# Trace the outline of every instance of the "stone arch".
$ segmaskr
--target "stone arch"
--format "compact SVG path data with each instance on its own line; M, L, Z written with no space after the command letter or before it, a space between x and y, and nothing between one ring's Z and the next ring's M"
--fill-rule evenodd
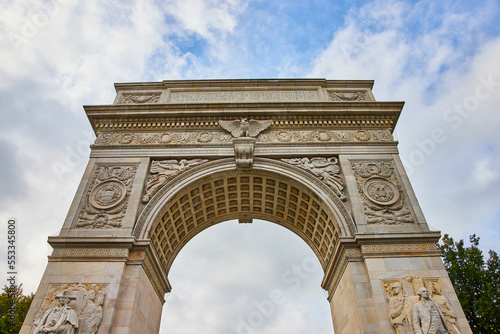
M198 233L214 224L233 219L238 219L242 222L250 221L254 218L270 221L283 226L300 236L311 248L318 258L325 271L333 254L340 236L352 236L356 228L349 213L341 201L326 185L309 173L298 168L279 161L263 158L256 159L252 170L244 171L235 169L234 159L229 158L210 162L187 171L165 185L144 208L133 234L139 239L151 239L163 268L168 272L176 256L185 244Z

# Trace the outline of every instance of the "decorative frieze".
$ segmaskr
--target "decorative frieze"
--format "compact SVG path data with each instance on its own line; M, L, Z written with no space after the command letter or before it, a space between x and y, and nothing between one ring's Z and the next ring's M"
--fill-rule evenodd
M387 303L390 319L394 333L398 334L429 333L445 333L460 334L460 329L458 328L457 315L446 296L440 279L432 278L424 278L412 276L406 276L401 278L382 281ZM426 316L422 313L429 314Z
M208 161L207 159L197 159L187 160L183 159L181 160L172 160L152 161L145 194L142 199L143 203L147 203L163 186L175 177L185 171L193 167Z
M164 132L99 132L94 144L97 146L126 146L139 145L143 146L152 145L185 144L208 144L231 143L233 138L230 133L221 131L168 131ZM347 143L372 142L389 142L393 140L392 134L389 129L380 129L378 130L306 130L302 131L288 130L270 130L256 135L256 142L261 143L286 143L293 142L314 143L343 142Z
M96 257L127 257L128 253L128 250L123 248L57 248L53 250L52 256L77 257L83 257L83 258L87 257L91 258Z
M125 166L119 165L96 165L91 179L89 188L86 195L83 206L80 212L76 228L101 229L117 228L122 226L121 221L125 215L128 201L137 169L137 165L129 165Z
M423 253L430 253L428 252L439 254L439 251L435 243L416 243L412 244L406 243L399 243L397 244L384 244L362 245L361 248L364 256L373 256L377 255L388 256L408 256L408 253L416 253L416 255L420 255Z
M235 103L258 102L302 102L311 101L316 102L321 100L317 90L239 90L195 91L180 91L172 90L168 103L205 103L216 102L220 103L229 102Z
M280 159L283 161L308 171L323 181L342 201L346 200L344 192L344 184L340 174L340 169L337 158L333 157L328 158L320 157L315 157L310 159L306 157L302 158L286 159Z
M45 333L61 333L96 334L103 318L103 306L107 291L107 284L88 284L76 283L74 284L50 284L40 307L35 317L34 324L30 333L34 334Z
M365 161L361 162L351 162L351 166L354 172L356 178L357 186L363 202L365 215L366 215L368 224L385 224L389 225L414 223L411 212L406 202L406 199L397 179L395 173L393 163L386 161Z

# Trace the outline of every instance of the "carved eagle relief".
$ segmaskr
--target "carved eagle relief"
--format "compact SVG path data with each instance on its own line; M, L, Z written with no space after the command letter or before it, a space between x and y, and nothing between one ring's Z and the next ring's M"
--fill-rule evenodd
M270 126L273 122L272 120L268 120L260 121L251 119L250 121L245 118L240 120L226 121L219 121L219 125L226 130L231 133L233 137L237 138L242 137L250 137L254 138L261 132Z

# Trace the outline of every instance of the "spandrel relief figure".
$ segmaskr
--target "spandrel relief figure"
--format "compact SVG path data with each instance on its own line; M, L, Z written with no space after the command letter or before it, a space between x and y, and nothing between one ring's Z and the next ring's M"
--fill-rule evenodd
M329 188L333 190L338 197L343 201L347 200L343 191L344 188L342 179L340 175L340 169L338 165L338 159L334 157L329 158L319 157L315 157L310 159L306 157L302 158L288 159L282 159L283 161L297 166L310 172L323 181Z
M422 286L418 291L418 295L420 296L420 301L413 306L413 323L415 334L451 334L446 324L446 321L437 303L430 299L430 293L428 289Z
M101 291L96 292L96 291L92 289L87 292L86 299L87 303L80 314L82 320L80 329L78 333L81 334L95 334L102 320L102 310L103 296Z
M439 307L446 321L446 324L449 330L453 334L461 334L457 326L457 316L452 307L447 297L443 293L439 284L429 281L425 284L430 293L430 297Z
M390 284L386 285L387 301L388 299L390 318L391 316L391 323L393 327L396 334L413 334L411 314L412 316L412 304L411 302L404 293L403 288L400 282L395 282Z
M187 160L183 159L179 161L173 160L153 161L150 170L150 175L147 186L146 193L143 197L142 202L146 203L167 183L177 175L181 173L190 168L208 161L209 160L203 159L199 159Z
M46 311L41 318L37 319L34 323L36 327L32 333L37 334L45 333L50 334L74 334L78 326L78 319L76 311L68 306L71 300L75 300L77 298L67 290L62 292L62 294L55 296L58 301L58 305Z

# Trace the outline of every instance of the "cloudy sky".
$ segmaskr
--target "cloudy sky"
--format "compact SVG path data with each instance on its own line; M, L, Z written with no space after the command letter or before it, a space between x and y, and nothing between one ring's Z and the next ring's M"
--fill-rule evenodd
M380 101L407 101L395 132L401 155L430 227L461 239L475 232L481 239L482 248L500 250L500 135L500 5L497 0L345 1L321 0L178 0L160 1L0 0L0 218L3 227L0 232L1 254L6 254L6 227L9 216L18 219L19 279L27 293L36 290L51 250L46 242L47 236L58 234L85 167L94 137L81 105L113 103L115 82L159 81L167 79L258 78L281 78L374 79L374 96ZM322 272L311 250L292 232L267 222L240 225L235 222L227 222L202 232L186 246L175 261L170 274L173 291L166 299L161 333L332 333L331 317L324 293L320 287ZM269 307L269 299L278 292L281 302ZM0 259L0 267L6 268L6 255Z

